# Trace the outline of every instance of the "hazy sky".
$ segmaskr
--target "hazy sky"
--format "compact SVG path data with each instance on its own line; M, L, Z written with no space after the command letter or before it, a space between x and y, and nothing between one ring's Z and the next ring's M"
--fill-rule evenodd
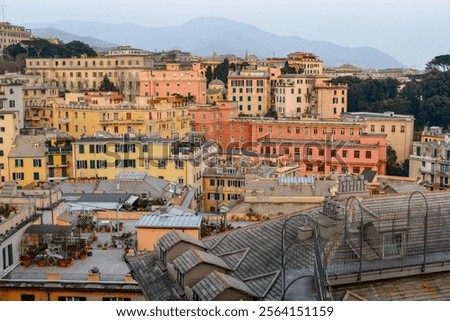
M314 0L310 1L298 0L163 0L62 0L1 0L0 4L4 5L5 20L14 23L50 22L64 19L95 21L110 23L129 22L145 26L158 26L179 25L196 17L219 16L247 23L279 35L296 35L307 39L330 41L336 44L350 47L371 46L386 52L407 66L421 68L434 56L442 54L450 54L450 0L444 0Z

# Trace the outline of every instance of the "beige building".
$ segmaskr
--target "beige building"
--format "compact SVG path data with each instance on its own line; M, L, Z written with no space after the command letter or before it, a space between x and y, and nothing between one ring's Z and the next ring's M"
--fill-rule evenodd
M366 125L365 131L369 133L381 133L387 135L387 143L397 152L397 162L402 163L407 159L408 159L412 152L413 137L414 129L414 116L410 115L398 115L393 112L378 113L362 112L353 112L344 114L342 119L349 120L351 119L359 121L363 121Z
M272 66L279 68L283 68L287 62L290 67L294 67L297 71L297 72L308 75L321 75L323 72L323 60L319 58L319 57L312 53L298 52L288 54L286 58L269 58L265 61L267 65Z
M53 105L59 96L59 90L55 85L49 84L31 84L29 85L24 85L22 89L23 91L23 99L25 120L26 127L53 127Z
M3 51L3 49L11 45L17 44L25 40L29 40L31 36L31 30L21 26L10 25L12 24L8 22L0 22L0 51Z
M92 57L82 56L78 58L30 58L26 59L26 66L25 70L27 74L43 76L46 82L56 83L60 88L72 91L77 91L98 90L103 79L106 75L113 84L124 94L125 98L130 100L139 95L140 81L140 72L153 66L153 60L146 52L139 50L132 50L128 47L122 47L104 56Z
M238 113L255 116L265 114L271 105L271 95L270 70L242 69L244 70L231 72L228 77L228 100L235 101L238 103Z
M284 117L309 117L313 116L327 119L332 118L338 118L343 113L347 111L347 93L348 87L343 84L333 85L330 78L326 76L314 75L292 74L280 75L274 86L275 106L279 116Z

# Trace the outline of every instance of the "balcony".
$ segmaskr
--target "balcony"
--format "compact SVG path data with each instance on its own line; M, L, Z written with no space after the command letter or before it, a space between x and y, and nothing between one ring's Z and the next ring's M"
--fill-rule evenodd
M109 124L144 124L144 119L102 119L101 121L100 119L100 124L108 125Z
M60 118L59 121L60 124L68 124L70 122L70 118L68 117L64 117L66 118Z
M70 144L69 146L65 146L59 147L49 146L48 149L47 153L50 154L60 154L71 153L72 151L72 147Z

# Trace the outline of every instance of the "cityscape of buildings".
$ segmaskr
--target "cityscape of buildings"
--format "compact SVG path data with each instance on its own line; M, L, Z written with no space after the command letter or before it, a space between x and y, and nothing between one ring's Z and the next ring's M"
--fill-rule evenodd
M340 76L367 78L396 78L403 84L412 75L410 70L365 70L349 65L330 69L315 53L293 52L286 57L261 59L250 55L198 57L177 50L168 55L124 46L90 57L26 57L24 72L0 74L0 300L32 301L233 300L395 300L416 298L446 300L450 265L449 189L450 163L450 134L437 125L423 128L419 136L415 135L414 116L390 112L348 112L348 84L333 81ZM31 30L4 22L0 24L0 49L34 39ZM409 177L387 176L391 149L400 164L409 163ZM435 297L425 290L410 293L401 281L407 278L409 287L425 279L437 291ZM226 59L228 65L226 81L208 75L221 68ZM101 89L107 79L115 89Z

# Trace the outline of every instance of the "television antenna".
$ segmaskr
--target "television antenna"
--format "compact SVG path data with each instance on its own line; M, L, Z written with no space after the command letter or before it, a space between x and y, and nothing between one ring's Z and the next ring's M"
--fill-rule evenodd
M5 7L6 7L8 6L3 4L0 6L2 10L2 22L5 22Z

